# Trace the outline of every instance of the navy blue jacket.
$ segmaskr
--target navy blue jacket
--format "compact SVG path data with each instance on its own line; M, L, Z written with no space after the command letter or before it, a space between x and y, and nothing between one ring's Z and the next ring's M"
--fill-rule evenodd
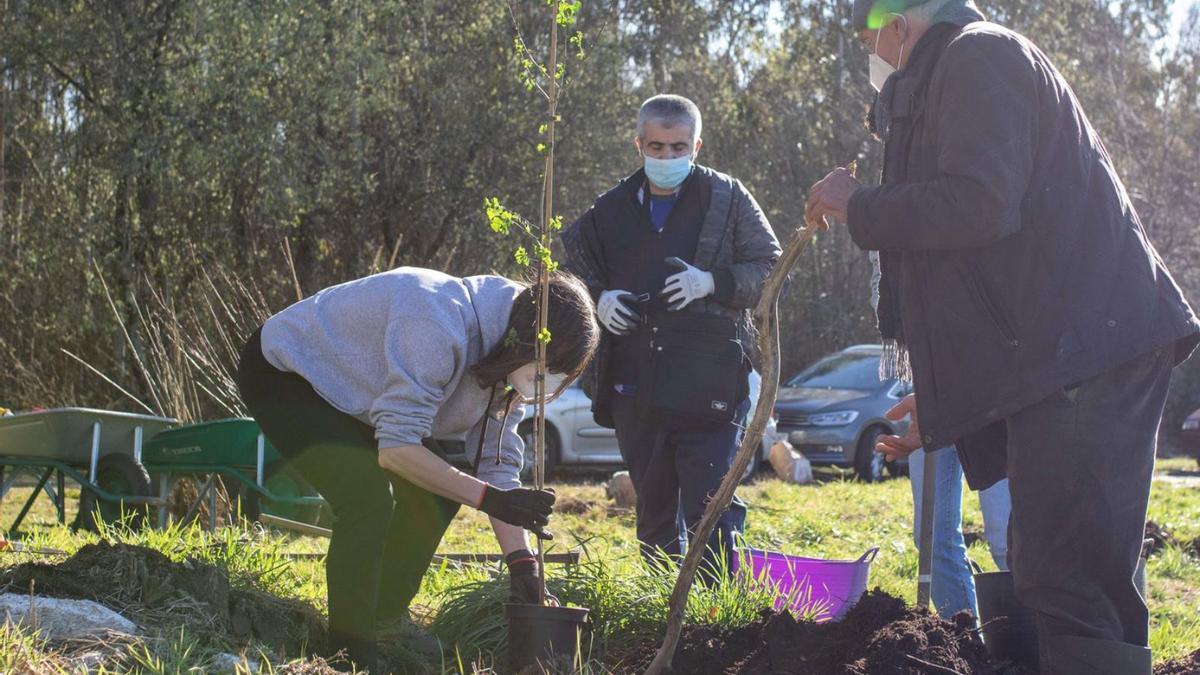
M689 209L699 205L703 214L694 255L681 256L699 268L713 273L715 289L713 296L690 304L684 311L702 312L732 319L741 323L747 335L752 334L749 312L758 302L764 281L781 253L781 248L765 216L751 195L738 180L697 164L680 196L688 201L675 207ZM612 283L616 271L633 262L627 255L616 255L612 240L630 218L645 216L630 208L630 203L637 203L637 193L646 183L644 170L640 169L598 198L588 211L562 233L562 238L570 270L582 278L597 299L603 291L618 288ZM613 395L612 350L614 336L605 331L594 364L584 376L583 387L592 395L594 415L598 423L612 426L610 403Z

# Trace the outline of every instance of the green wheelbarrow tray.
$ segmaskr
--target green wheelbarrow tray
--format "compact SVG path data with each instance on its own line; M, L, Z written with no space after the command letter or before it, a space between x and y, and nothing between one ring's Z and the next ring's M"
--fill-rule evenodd
M142 462L152 471L159 465L178 465L185 464L194 466L229 467L247 470L255 470L260 466L266 466L280 459L278 451L261 437L259 426L252 418L231 418L222 420L185 425L161 431L147 441L143 449Z
M0 419L0 457L53 460L73 466L93 468L91 463L94 459L108 454L119 453L135 456L142 439L148 439L163 430L176 424L176 419L155 416L80 408L62 408L18 414Z
M256 520L261 513L316 525L327 521L327 502L301 478L286 470L268 471L264 484L260 485L255 478L247 475L245 471L233 466L209 464L173 463L152 466L162 485L160 509L164 509L171 475L209 475L201 486L195 500L188 508L184 521L196 513L201 502L207 497L210 504L210 528L216 529L216 495L214 482L217 475L233 480L239 485L235 494L231 485L224 486L239 499L241 512L249 520ZM160 511L160 526L166 526L167 519L165 511ZM274 467L282 467L279 462Z
M238 484L237 495L241 502L244 513L252 519L262 512L305 521L319 522L325 502L311 486L287 467L281 455L265 438L256 422L248 418L232 418L187 425L164 430L148 441L142 453L143 461L149 470L160 477L162 497L169 489L169 475L219 475ZM212 478L205 482L185 518L192 515L204 497L215 498ZM162 512L159 523L165 524L166 516ZM232 485L225 486L232 493Z

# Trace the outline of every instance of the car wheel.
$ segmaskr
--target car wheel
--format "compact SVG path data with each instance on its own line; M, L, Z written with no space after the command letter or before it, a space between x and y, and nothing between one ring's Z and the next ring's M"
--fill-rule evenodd
M518 431L524 443L524 459L521 475L522 481L532 481L533 477L535 436L534 429L534 420L527 420L519 426ZM561 447L558 432L552 425L546 424L546 439L544 471L546 481L550 480L553 476L559 460Z
M878 482L884 479L887 471L887 463L883 455L874 450L878 438L888 432L884 427L871 427L862 436L855 453L854 462L854 468L859 478L865 482Z

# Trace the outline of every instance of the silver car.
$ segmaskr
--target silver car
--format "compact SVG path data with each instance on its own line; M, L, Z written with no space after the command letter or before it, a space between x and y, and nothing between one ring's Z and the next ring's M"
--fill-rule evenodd
M572 466L619 467L623 461L619 452L614 430L596 424L591 412L591 401L576 382L546 407L546 476L551 477L558 466ZM427 439L425 444L448 461L458 465L469 465L471 460L466 452L464 438ZM526 418L518 428L525 442L525 461L522 475L526 477L531 473L533 464L534 410L530 405L526 410Z
M582 467L609 470L618 469L623 465L614 430L600 425L595 420L591 411L591 401L576 381L546 407L546 475L549 479L559 467ZM425 444L453 464L464 466L470 464L463 437L443 439L427 439ZM525 442L525 463L522 474L526 478L532 472L534 428L532 405L526 409L526 418L518 428ZM774 435L774 422L772 419L764 436L761 452L748 468L747 476L757 469L766 456Z

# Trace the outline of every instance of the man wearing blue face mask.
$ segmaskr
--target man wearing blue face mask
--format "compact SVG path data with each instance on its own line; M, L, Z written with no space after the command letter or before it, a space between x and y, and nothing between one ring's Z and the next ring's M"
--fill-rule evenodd
M748 400L749 351L753 349L748 312L760 298L762 283L782 251L766 218L746 188L735 179L694 163L701 146L701 114L693 102L680 96L662 95L647 99L639 110L635 143L643 166L603 195L562 236L571 269L590 286L604 331L599 352L583 384L592 396L596 421L616 429L619 447L637 491L637 535L647 559L680 555L687 544L687 530L699 523L707 497L718 487L736 450ZM742 528L745 507L738 501L722 518L706 553L705 576L713 578L719 550L729 559L733 533Z
M967 481L979 490L1007 476L1011 493L1008 558L1017 597L1035 614L1042 673L1057 675L1150 675L1148 609L1134 579L1141 549L1158 433L1172 371L1197 345L1200 323L1156 251L1107 150L1065 79L1042 50L1021 34L985 20L970 0L853 0L853 29L871 56L871 81L879 91L869 122L885 146L881 185L863 185L847 170L836 169L809 190L806 215L810 223L844 222L857 246L878 253L877 315L889 373L912 380L915 391L888 414L893 419L912 416L907 436L882 436L877 450L894 458L955 443Z

